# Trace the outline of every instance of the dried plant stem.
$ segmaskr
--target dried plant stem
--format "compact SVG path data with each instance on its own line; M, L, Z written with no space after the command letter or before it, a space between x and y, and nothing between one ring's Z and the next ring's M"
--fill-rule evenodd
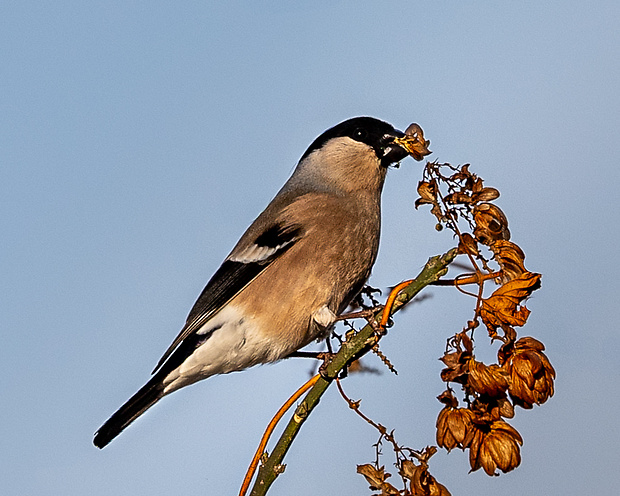
M501 271L496 272L488 273L476 273L472 275L468 276L463 276L453 279L442 279L432 283L432 285L441 286L459 286L469 284L479 284L484 281L494 279L501 276Z
M394 437L391 433L387 431L386 427L373 421L362 412L359 407L361 400L355 401L349 398L344 391L340 383L340 379L336 379L336 384L340 394L351 409L355 411L361 418L376 429L386 440L392 444L395 452L401 452L401 449Z
M316 406L327 389L331 384L348 365L372 349L380 337L375 330L369 323L356 334L345 341L331 361L324 369L321 375L298 406L272 452L265 460L260 468L251 493L252 496L261 496L266 494L269 488L278 476L284 469L282 462L291 445L303 424ZM383 312L381 321L387 320L420 292L424 288L446 274L448 266L456 256L456 249L452 249L444 255L433 257L429 260L417 278L407 281L407 285L398 285L399 290L391 299L390 310ZM263 458L262 454L258 454L258 459ZM260 452L265 448L258 447Z
M387 324L392 313L393 308L397 297L402 289L406 288L410 284L414 281L412 280L408 280L398 284L391 292L387 300L384 308L382 313L382 317L380 323L380 329L384 330Z
M420 453L409 448L402 448L397 442L394 436L394 431L388 432L387 428L381 424L377 423L363 413L360 409L361 400L355 401L348 397L343 388L339 379L337 377L336 383L339 393L348 405L356 414L373 427L380 433L380 437L377 443L377 459L376 464L378 467L380 453L379 449L382 439L386 439L391 444L398 461L399 457L406 458L406 451L420 460ZM406 484L406 480L403 477L403 484Z
M260 460L265 450L268 441L276 425L293 404L307 391L316 383L320 376L317 374L310 379L291 396L283 405L274 416L268 425L262 437L253 459L248 469L240 490L239 496L245 496Z

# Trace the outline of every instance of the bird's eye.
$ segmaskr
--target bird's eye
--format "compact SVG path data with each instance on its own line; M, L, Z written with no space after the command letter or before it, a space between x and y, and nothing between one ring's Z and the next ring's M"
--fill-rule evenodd
M366 139L368 136L366 129L362 128L356 128L353 133L353 138L358 141L362 141Z

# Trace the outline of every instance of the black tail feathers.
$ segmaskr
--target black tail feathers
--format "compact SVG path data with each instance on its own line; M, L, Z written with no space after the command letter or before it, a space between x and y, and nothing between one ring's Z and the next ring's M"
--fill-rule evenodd
M163 395L163 386L160 379L156 376L143 387L134 395L116 412L106 421L96 433L93 442L96 447L103 448L108 444L117 436L132 422L160 399Z

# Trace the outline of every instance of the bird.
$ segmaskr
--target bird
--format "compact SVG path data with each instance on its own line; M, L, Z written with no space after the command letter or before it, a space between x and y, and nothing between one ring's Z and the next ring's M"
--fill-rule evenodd
M157 364L150 380L96 431L93 443L97 448L104 448L130 424L163 397L179 389L212 376L243 370L256 365L278 361L294 353L315 340L326 338L337 319L364 287L378 254L381 220L381 195L388 168L411 154L417 161L422 158L408 151L400 140L406 135L388 123L372 117L356 117L344 121L325 131L315 139L300 158L291 176L264 210L249 227L209 281L192 308L182 329Z

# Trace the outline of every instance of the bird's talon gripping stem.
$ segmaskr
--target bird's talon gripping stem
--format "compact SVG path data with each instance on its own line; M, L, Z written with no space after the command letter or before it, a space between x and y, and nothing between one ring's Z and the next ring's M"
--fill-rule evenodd
M321 377L325 379L329 379L327 372L327 368L331 363L336 353L325 352L323 353L318 353L316 358L324 361L320 366L318 372Z

